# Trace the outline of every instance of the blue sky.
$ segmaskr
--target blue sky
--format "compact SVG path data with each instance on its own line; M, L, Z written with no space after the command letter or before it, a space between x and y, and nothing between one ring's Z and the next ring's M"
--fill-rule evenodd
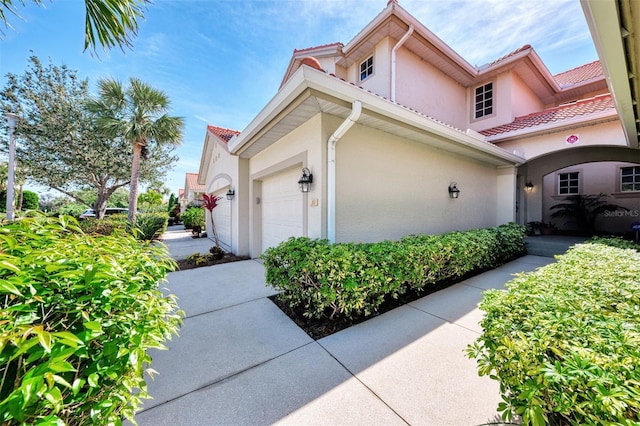
M9 17L13 29L4 29L4 38L0 43L0 84L4 87L6 72L21 74L26 69L31 51L44 62L49 58L57 65L66 64L94 84L101 77L111 76L125 81L134 76L167 93L172 101L172 114L184 117L186 125L183 143L177 153L181 159L167 177L166 186L174 193L184 186L184 172L197 172L207 124L242 130L276 93L288 64L293 50L335 42L347 43L386 6L388 0L256 0L156 0L149 6L131 50L100 51L99 58L83 51L84 33L84 3L80 0L52 0L43 8L32 5L19 9L22 19ZM492 61L526 44L531 44L553 74L596 60L597 56L579 1L547 0L399 0L400 4L470 63L479 66Z

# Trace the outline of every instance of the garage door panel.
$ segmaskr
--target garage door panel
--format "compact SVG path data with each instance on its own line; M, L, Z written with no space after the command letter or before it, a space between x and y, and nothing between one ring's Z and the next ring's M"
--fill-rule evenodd
M262 250L276 245L292 236L303 236L303 201L302 194L298 188L297 182L299 171L295 169L265 179L262 184Z

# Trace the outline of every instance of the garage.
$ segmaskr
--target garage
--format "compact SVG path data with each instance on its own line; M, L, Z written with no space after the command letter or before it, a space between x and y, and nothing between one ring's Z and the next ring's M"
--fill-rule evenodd
M213 211L213 216L216 229L220 243L226 247L224 248L231 249L231 201L226 198L227 188L224 189L213 194L219 197L217 207ZM213 235L211 235L212 239Z
M269 247L273 247L292 236L303 236L303 196L298 187L297 181L300 177L299 169L295 168L264 179L262 183L262 251Z

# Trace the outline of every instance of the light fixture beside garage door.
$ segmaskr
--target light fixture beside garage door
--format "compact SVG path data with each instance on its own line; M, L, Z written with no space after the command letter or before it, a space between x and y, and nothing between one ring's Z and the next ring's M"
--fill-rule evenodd
M231 187L226 194L226 198L227 200L231 200L233 199L235 195L235 192Z
M301 192L306 193L310 191L311 184L313 181L313 175L311 174L309 169L305 167L305 168L302 169L302 177L299 179L298 184Z
M454 182L450 184L448 188L449 196L454 199L456 199L459 197L460 191L457 187L457 183Z

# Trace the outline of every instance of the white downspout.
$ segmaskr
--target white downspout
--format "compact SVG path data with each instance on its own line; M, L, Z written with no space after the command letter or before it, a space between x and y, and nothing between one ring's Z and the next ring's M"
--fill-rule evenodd
M408 30L392 49L391 56L391 101L394 102L396 101L396 59L397 51L413 33L414 29L413 25L410 25Z
M328 154L327 183L327 210L328 222L327 231L329 243L334 243L336 235L335 223L336 217L336 168L335 164L336 158L336 144L360 117L362 109L362 103L357 100L353 102L351 113L329 138L327 145Z

